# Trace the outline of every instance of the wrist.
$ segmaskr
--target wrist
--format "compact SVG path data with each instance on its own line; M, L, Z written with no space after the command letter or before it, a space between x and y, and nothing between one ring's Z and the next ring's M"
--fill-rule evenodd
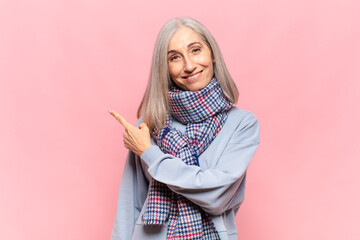
M152 146L152 144L150 143L148 144L146 144L142 149L140 153L139 151L139 157L141 157L141 156L148 148Z

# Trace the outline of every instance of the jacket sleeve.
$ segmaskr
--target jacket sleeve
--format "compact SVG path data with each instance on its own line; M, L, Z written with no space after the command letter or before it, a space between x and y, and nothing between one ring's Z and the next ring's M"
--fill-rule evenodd
M130 240L132 237L136 221L139 216L142 206L146 198L147 194L147 189L148 183L143 173L140 158L133 153L134 152L129 151L127 157L123 172L118 199L116 216L114 222L111 236L111 240Z
M158 146L153 145L144 152L141 157L149 167L148 171L153 178L168 185L171 190L182 195L202 208L211 215L220 215L227 210L237 206L242 202L243 194L238 192L240 186L243 182L247 168L254 154L259 143L259 125L256 117L250 113L239 124L233 133L222 154L215 168L203 170L198 166L187 165L180 159L168 154L164 154Z

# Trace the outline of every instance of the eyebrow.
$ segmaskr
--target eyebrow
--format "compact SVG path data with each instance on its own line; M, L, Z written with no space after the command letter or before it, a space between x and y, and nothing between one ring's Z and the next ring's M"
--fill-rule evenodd
M202 43L200 42L194 42L190 43L186 46L189 48L194 45L196 44L200 44L202 47ZM175 53L178 51L174 50L170 50L169 49L168 54L172 53L176 52Z

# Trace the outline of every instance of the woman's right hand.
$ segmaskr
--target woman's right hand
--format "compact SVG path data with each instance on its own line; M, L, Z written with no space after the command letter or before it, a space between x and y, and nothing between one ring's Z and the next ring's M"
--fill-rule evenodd
M133 152L140 157L146 149L152 145L150 139L150 134L148 126L144 123L140 123L139 127L134 126L126 121L121 115L112 110L108 111L115 119L119 121L121 125L125 128L125 131L123 135L124 146L128 149Z

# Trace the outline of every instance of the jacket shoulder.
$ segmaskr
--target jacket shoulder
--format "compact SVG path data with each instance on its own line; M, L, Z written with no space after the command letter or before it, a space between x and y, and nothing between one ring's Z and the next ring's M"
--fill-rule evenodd
M256 116L252 112L235 107L230 110L227 122L228 126L227 131L232 133L232 141L237 142L252 142L259 143L260 131L259 122Z
M256 115L251 112L237 107L233 107L229 112L229 120L237 122L240 124L241 123L250 123L257 122L258 120L256 116Z

